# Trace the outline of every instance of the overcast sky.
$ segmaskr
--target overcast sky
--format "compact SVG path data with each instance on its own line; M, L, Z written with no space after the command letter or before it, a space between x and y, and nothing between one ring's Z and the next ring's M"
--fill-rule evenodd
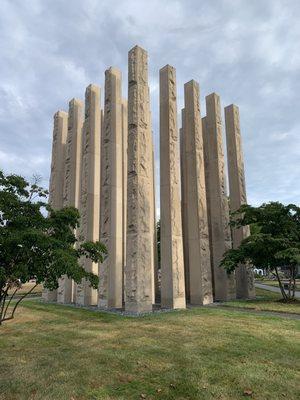
M223 107L232 103L239 105L244 149L248 202L253 205L272 200L300 203L300 0L90 0L0 0L0 167L7 172L16 172L29 178L34 172L42 175L44 185L48 185L50 165L53 115L57 109L67 110L68 101L73 97L84 98L85 87L90 83L96 83L103 87L105 69L112 65L122 69L124 80L124 96L127 96L127 51L137 44L146 49L149 55L149 75L156 154L158 160L158 70L167 63L173 65L177 69L178 111L183 105L183 84L191 78L199 81L201 90L202 116L205 115L205 95L216 91L221 97Z

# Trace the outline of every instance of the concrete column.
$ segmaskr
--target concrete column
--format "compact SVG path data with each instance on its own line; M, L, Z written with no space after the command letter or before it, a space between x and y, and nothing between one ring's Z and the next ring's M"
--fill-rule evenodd
M129 51L128 68L128 153L127 218L127 262L125 270L125 311L138 313L152 310L152 298L153 294L152 285L153 247L153 213L151 208L153 184L152 179L152 140L151 129L149 125L149 116L150 110L148 84L148 71L147 52L140 47L136 46Z
M152 303L155 304L157 285L156 273L157 269L156 267L157 261L156 263L157 258L156 241L156 215L155 184L155 163L154 152L153 133L151 128L151 142L152 146L151 153L151 164L152 174L151 179L152 185L151 196L152 200L151 204L152 222L152 228L151 232L152 240L152 244L153 250L151 263L152 273ZM151 113L149 123L151 127ZM149 99L150 97L150 91L149 93Z
M159 284L159 280L158 271L159 267L158 262L158 258L157 237L157 226L156 205L155 184L156 179L155 178L155 160L154 149L154 145L153 143L152 155L152 159L153 181L153 220L154 224L153 232L153 236L154 258L154 272L153 270L154 276L154 287L153 285L154 295L153 304L158 303L160 302L161 296ZM153 131L152 134L153 136Z
M66 145L68 129L68 113L61 111L57 111L54 116L53 142L52 147L52 157L51 172L49 190L49 203L53 209L61 209L63 206L63 189L64 185L65 165Z
M107 257L99 267L99 308L122 308L123 264L123 174L123 151L122 110L121 79L121 72L116 68L112 67L105 71L105 96L104 125L102 135L103 141L103 155L101 168L102 172L101 195L100 241L106 245L108 253Z
M180 130L180 154L181 176L181 202L182 224L183 246L184 261L185 281L186 300L190 303L190 291L189 284L190 280L189 273L189 248L188 235L187 212L187 173L186 162L185 139L184 137L185 133L185 111L183 108L181 111L182 127Z
M100 204L100 150L101 136L100 87L91 84L87 87L85 95L85 118L83 127L82 144L81 171L80 205L79 209L81 216L79 232L79 237L83 240L95 241L99 240ZM80 305L97 305L98 296L96 290L91 288L88 281L83 281L77 285L76 302ZM98 264L88 259L84 258L82 263L87 271L98 275Z
M206 179L209 205L208 206L209 212L211 249L214 289L214 296L215 300L220 301L227 300L235 297L235 279L234 274L228 275L224 269L219 267L221 261L226 250L231 248L231 234L229 224L229 208L226 185L224 166L224 158L222 138L222 121L221 114L220 99L217 94L213 93L206 97L206 109L207 113L204 125L205 126L204 137L204 150L206 161Z
M206 201L206 191L204 165L203 142L199 98L199 84L193 80L184 85L185 106L184 131L184 142L186 166L187 186L187 216L188 238L189 252L190 302L193 304L208 304L212 302L211 270Z
M183 253L182 230L180 195L179 160L179 150L177 120L177 109L176 72L174 67L167 65L160 70L160 192L161 226L161 306L171 308L186 308Z
M68 114L63 111L57 111L54 116L53 138L52 147L52 156L51 171L49 189L49 204L55 209L59 209L63 207L63 193L64 181L65 161L66 145L68 129ZM43 292L43 298L47 301L57 301L57 290L51 291L44 289Z
M228 171L229 179L230 201L230 208L232 212L238 210L242 204L247 204L246 192L244 168L244 164L240 128L239 109L237 106L233 104L225 107L225 122L226 128L227 150ZM253 270L250 266L240 265L236 270L236 292L238 298L255 298L255 292ZM238 248L243 239L249 236L250 232L249 225L238 229L233 228L232 232L233 248Z
M122 195L123 203L123 259L122 263L123 267L122 272L122 302L124 303L125 300L124 295L124 288L125 284L124 279L124 270L126 263L126 248L127 226L127 175L128 171L127 164L127 158L128 136L128 121L127 100L123 98L122 105L122 164L122 183L123 187L122 191L123 197Z
M157 273L156 275L157 269L156 265L157 263L157 257L156 240L157 242L156 235L156 210L155 187L155 167L154 146L152 126L152 115L149 107L149 128L151 132L151 169L152 173L151 178L152 186L150 195L151 199L151 203L150 203L152 218L151 226L152 248L153 246L151 258L152 292L152 304L155 304L156 300L156 295L158 287L158 279L156 279ZM150 100L150 90L148 86L148 96Z
M68 130L66 146L65 168L64 175L63 200L63 206L73 206L77 208L79 207L80 175L81 145L81 139L83 115L83 101L76 99L72 99L69 103ZM72 279L69 279L66 275L59 279L59 286L57 296L57 301L60 303L71 303L73 300L73 284Z
M213 297L214 295L214 290L215 286L214 283L213 262L213 257L212 259L213 251L212 245L211 218L210 206L209 187L209 180L208 182L209 176L209 168L207 150L207 146L205 142L207 138L207 134L206 117L203 117L202 120L203 145L204 153L204 168L205 172L206 190L206 196L207 212L208 230L210 241L209 239L210 257L210 262L212 273L212 281Z

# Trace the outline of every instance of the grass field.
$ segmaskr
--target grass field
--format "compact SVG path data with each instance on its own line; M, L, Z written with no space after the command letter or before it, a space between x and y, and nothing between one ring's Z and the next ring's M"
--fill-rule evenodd
M16 292L16 294L17 296L22 295L28 292L35 284L34 282L29 282L22 284L21 288ZM30 295L41 295L42 293L43 287L40 283L40 285L36 285L38 286L32 291ZM12 289L7 292L10 294L14 293L14 289Z
M233 300L223 304L232 307L239 307L257 310L262 311L269 311L291 313L295 313L300 314L300 300L296 300L291 303L284 303L280 301L282 297L280 293L276 293L261 289L256 288L256 294L257 298L254 300Z
M300 340L300 321L275 317L268 317L226 309L201 308L178 312L159 314L137 318L123 317L64 306L50 305L28 300L18 312L15 320L7 322L0 329L0 400L31 399L39 400L132 399L243 399L248 392L253 399L299 399Z

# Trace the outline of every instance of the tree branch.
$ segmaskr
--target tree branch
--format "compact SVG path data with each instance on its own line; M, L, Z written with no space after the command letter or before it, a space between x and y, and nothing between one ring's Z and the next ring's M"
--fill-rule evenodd
M18 290L20 288L16 288L12 295L11 296L7 304L4 312L2 318L3 316L3 320L4 320L8 310L10 304L15 294Z
M10 317L4 318L3 321L9 320L14 318L14 314L16 310L16 309L21 301L27 296L37 287L38 283L36 283L33 287L18 300L15 305L12 312Z

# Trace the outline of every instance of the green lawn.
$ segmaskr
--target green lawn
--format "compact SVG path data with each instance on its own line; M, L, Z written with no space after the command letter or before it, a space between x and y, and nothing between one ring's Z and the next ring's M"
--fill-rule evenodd
M234 300L224 303L224 305L232 307L240 307L258 310L263 311L270 311L290 313L295 313L300 314L300 302L298 299L292 303L285 303L281 302L282 297L280 293L276 293L261 289L256 288L256 293L257 299L253 300Z
M16 292L16 295L22 295L28 292L35 284L34 282L28 282L23 284L22 284L21 288ZM42 295L43 286L40 284L36 286L36 288L30 293L31 297L33 295ZM16 289L11 289L7 292L10 294L12 294L15 290Z
M300 321L245 313L229 309L198 308L186 311L160 314L137 318L123 317L57 305L47 305L40 302L27 300L14 319L0 327L0 400L25 399L43 400L126 399L243 399L245 390L251 390L253 399L299 399L300 340Z

